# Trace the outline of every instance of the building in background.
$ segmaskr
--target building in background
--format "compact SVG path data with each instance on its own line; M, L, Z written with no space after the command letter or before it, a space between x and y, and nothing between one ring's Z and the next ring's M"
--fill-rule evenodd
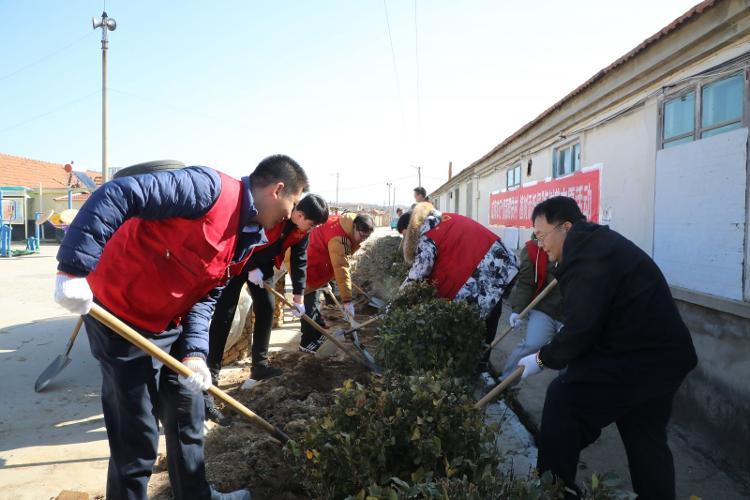
M612 226L652 256L667 277L682 314L692 332L701 362L676 397L674 416L678 422L709 437L711 456L724 449L723 458L745 470L750 470L750 448L735 443L750 442L750 338L750 258L748 156L748 127L750 123L750 13L747 1L722 0L702 2L601 71L430 194L439 209L472 217L496 231L507 243L518 249L531 234L529 215L537 202L561 193L577 199L591 220Z

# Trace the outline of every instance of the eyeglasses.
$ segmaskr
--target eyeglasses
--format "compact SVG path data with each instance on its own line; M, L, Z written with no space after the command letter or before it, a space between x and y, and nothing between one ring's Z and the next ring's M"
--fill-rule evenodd
M558 229L560 226L564 225L564 222L563 222L556 225L550 230L543 235L536 235L537 240L539 243L543 243L544 239L551 233Z

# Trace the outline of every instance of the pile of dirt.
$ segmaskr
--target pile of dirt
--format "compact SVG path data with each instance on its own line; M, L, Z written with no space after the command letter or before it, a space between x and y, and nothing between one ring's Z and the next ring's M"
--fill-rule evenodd
M396 236L384 236L370 243L366 243L356 257L352 272L352 279L358 285L381 299L389 299L394 295L405 278L409 268L404 261L400 245L403 238Z
M345 357L339 355L323 359L300 352L286 351L271 356L271 364L284 370L283 376L261 381L248 390L241 390L236 383L225 390L263 418L282 429L293 439L300 437L307 429L312 418L319 416L334 402L335 390L348 378L364 382L370 377L364 368ZM215 427L208 433L205 444L205 460L208 481L221 492L244 488L250 489L254 499L271 499L294 500L311 497L302 487L293 467L281 446L269 436L227 408L226 413L234 416L232 427ZM166 472L160 472L151 479L161 484L150 496L157 499L171 499Z

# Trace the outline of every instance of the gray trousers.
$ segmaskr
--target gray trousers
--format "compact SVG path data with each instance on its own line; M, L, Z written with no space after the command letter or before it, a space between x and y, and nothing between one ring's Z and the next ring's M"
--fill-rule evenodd
M560 322L555 320L546 314L540 311L532 309L529 313L525 338L519 343L509 356L502 373L500 377L504 379L514 371L520 359L527 355L535 353L551 339L564 325Z

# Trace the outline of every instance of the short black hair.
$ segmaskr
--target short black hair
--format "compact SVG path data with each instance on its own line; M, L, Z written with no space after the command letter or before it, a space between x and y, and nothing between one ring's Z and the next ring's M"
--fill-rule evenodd
M411 216L411 212L406 212L400 216L397 222L397 230L400 234L401 233L405 230L406 230L409 224Z
M415 188L413 190L415 194L418 194L425 198L427 198L427 193L425 188L420 186Z
M533 223L537 217L544 215L548 223L554 225L566 222L574 223L581 220L587 220L581 211L575 200L572 198L564 196L554 196L536 205L532 212L531 221Z
M286 195L300 191L307 192L309 189L309 182L306 173L298 163L288 156L279 154L268 157L261 161L255 169L250 175L250 179L253 186L262 188L274 183L281 182L285 183L284 193Z
M314 194L306 194L297 204L295 208L303 213L304 213L306 219L310 220L317 224L321 224L327 221L329 216L329 208L325 199L318 195Z
M355 217L353 223L355 228L361 232L369 234L374 230L374 222L372 218L369 214L361 213Z
M398 208L397 207L396 212L399 216L404 213L402 208Z

